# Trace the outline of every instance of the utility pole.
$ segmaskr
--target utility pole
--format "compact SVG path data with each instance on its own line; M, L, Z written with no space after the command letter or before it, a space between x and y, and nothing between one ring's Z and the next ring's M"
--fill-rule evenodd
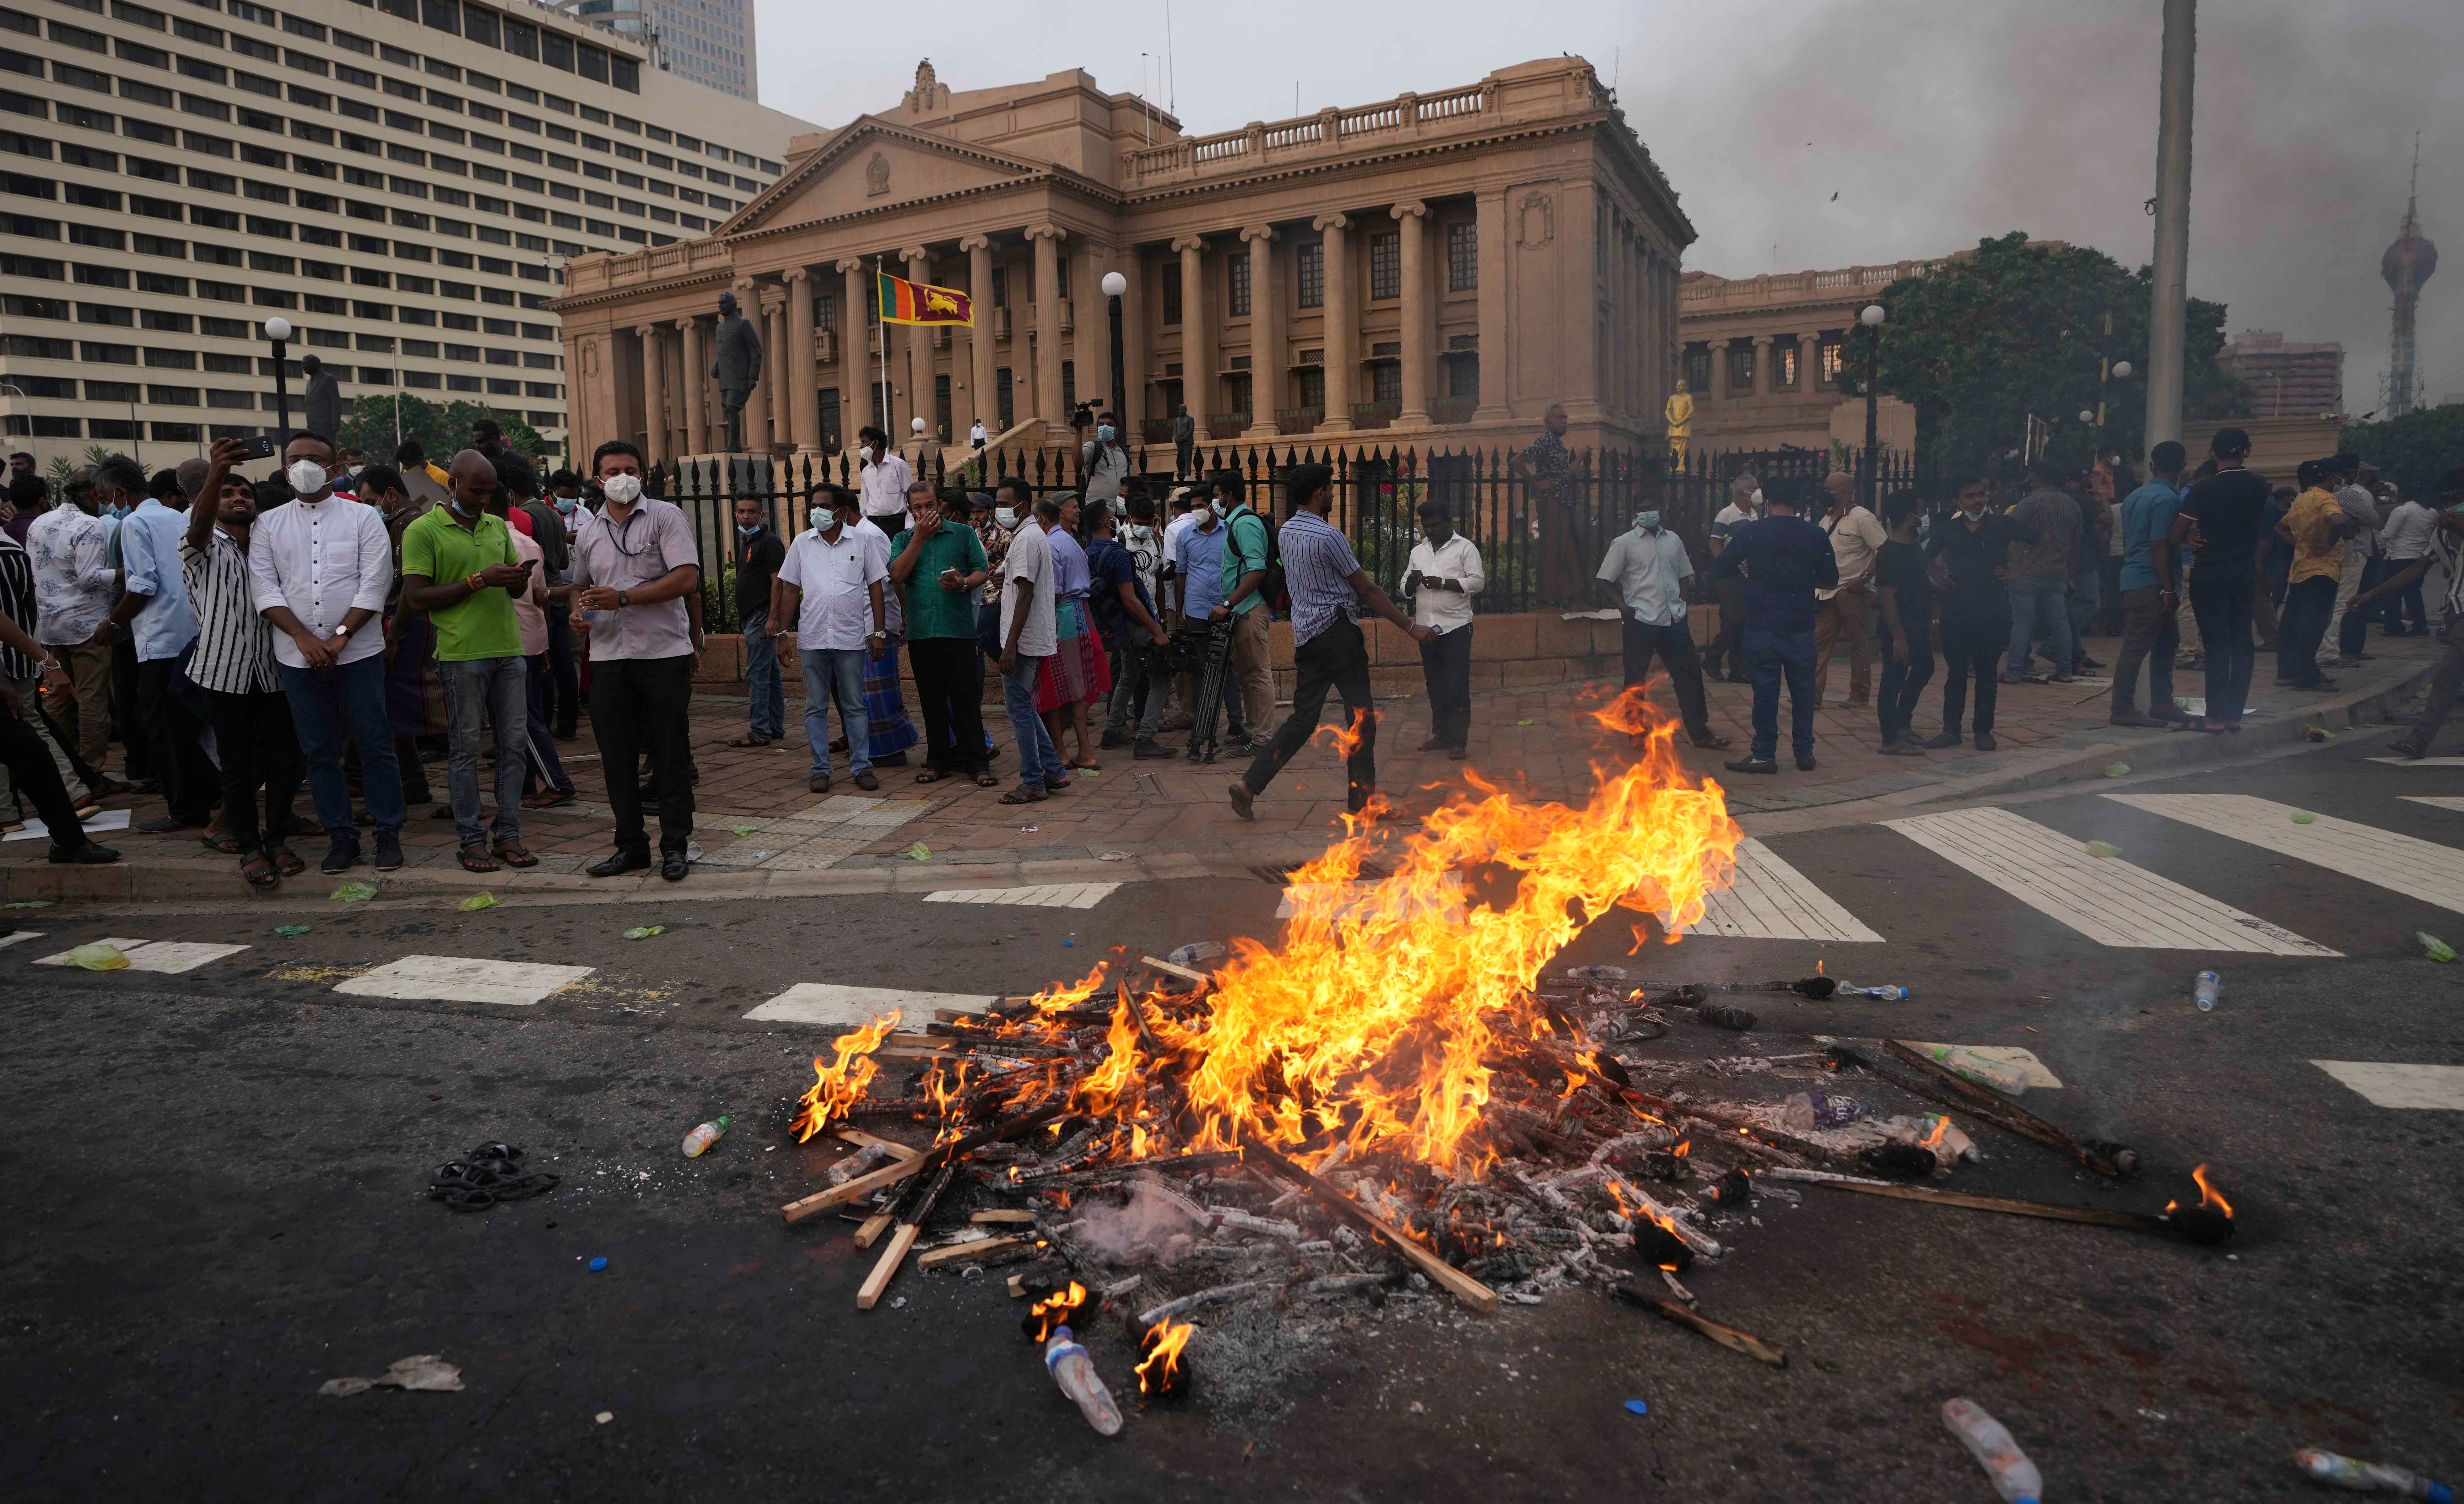
M2191 171L2196 0L2164 0L2160 104L2152 291L2149 321L2145 443L2180 440L2185 375L2188 233Z

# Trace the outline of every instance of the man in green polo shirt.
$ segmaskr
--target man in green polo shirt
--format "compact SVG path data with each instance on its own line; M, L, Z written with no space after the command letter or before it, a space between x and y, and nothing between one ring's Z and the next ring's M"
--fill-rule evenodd
M910 489L909 503L913 525L899 532L891 543L890 583L901 594L908 649L926 724L927 757L916 782L928 784L957 775L971 777L981 786L995 786L980 714L980 681L977 666L977 593L987 578L987 556L981 541L967 520L967 501L956 491L936 496L922 483Z
M474 449L457 453L450 469L450 502L426 513L405 530L402 541L403 604L426 614L434 627L436 657L449 711L449 791L465 871L495 873L500 862L527 869L538 861L519 842L519 813L527 754L527 672L512 593L530 590L532 565L521 561L504 518L495 464ZM496 806L492 854L489 828L482 823L478 775L483 731L492 722L496 740Z
M1245 503L1242 477L1228 470L1215 476L1216 511L1225 520L1226 537L1221 568L1224 606L1218 608L1218 617L1227 613L1237 621L1231 647L1231 664L1240 687L1246 725L1254 738L1269 725L1275 701L1270 645L1270 613L1263 590L1270 560L1267 520ZM1236 757L1251 755L1254 746L1226 746L1224 754Z

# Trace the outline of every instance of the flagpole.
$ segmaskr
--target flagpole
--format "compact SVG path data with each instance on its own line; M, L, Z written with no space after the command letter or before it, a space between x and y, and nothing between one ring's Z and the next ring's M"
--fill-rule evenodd
M882 304L880 297L881 267L878 254L873 258L875 273L875 299L881 333L878 352L885 445L894 450L897 431L894 419L894 405L887 375L887 350L890 340L889 331L891 325L886 305Z

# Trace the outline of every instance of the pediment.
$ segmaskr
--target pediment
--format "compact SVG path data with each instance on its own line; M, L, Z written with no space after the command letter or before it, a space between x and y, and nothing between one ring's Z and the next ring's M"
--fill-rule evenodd
M866 212L952 193L1008 183L1047 170L1047 166L908 130L868 118L855 123L789 172L723 225L716 233L729 234Z

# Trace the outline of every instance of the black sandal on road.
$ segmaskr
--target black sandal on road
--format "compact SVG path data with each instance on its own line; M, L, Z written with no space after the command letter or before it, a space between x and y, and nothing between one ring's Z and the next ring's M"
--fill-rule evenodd
M285 845L275 841L265 848L265 855L272 860L279 873L286 877L300 874L305 869L305 861Z
M250 854L241 864L241 875L253 888L271 889L278 886L281 876L273 859L261 850Z
M743 737L731 739L725 743L728 747L737 749L751 749L764 747L770 744L775 739L757 733L749 733Z
M459 863L465 871L476 874L491 874L500 870L499 865L493 857L484 844L475 843L461 848L459 854Z
M1049 796L1044 789L1023 785L1003 793L999 802L1003 805L1015 806L1045 801Z

